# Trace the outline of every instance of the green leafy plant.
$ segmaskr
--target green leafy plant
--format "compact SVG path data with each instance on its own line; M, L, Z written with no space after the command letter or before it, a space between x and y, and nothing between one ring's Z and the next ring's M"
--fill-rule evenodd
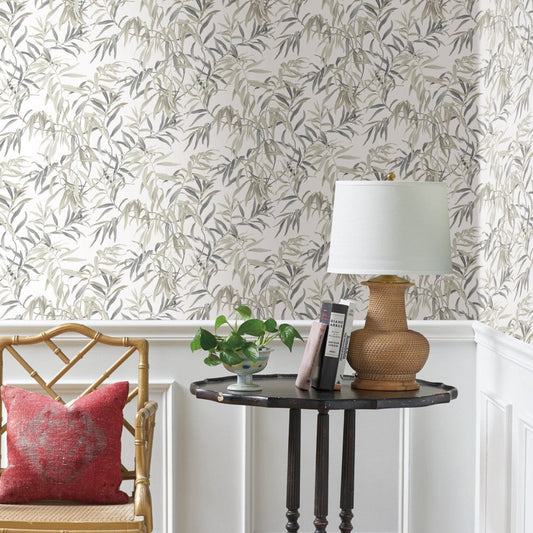
M277 338L291 350L295 339L303 340L299 332L291 325L284 323L279 325L272 317L264 321L253 317L249 307L242 305L235 309L237 314L232 325L224 315L218 316L215 321L215 334L203 328L199 328L190 346L193 352L200 349L209 353L203 362L211 367L223 363L230 366L240 363L244 358L253 362L257 360L260 350ZM229 333L222 335L217 332L223 326L229 329ZM239 325L239 317L243 320Z

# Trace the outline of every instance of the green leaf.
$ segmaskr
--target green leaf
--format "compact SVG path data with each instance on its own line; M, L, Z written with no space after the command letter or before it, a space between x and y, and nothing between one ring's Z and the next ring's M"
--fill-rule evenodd
M235 332L232 332L221 344L221 349L224 351L228 350L231 351L236 351L242 348L246 341L242 336Z
M193 340L190 345L192 351L196 350L201 349L208 351L215 349L217 345L217 340L215 336L211 333L203 328L199 328Z
M236 310L242 318L244 320L250 319L252 315L251 309L247 306L242 305L238 307L237 306Z
M291 352L295 337L296 338L300 338L298 339L303 340L301 336L297 330L292 326L288 324L281 324L279 328L280 330L280 338L283 343L288 347Z
M228 365L235 365L240 363L242 359L241 358L237 353L230 351L225 351L220 353L220 358L222 362Z
M215 321L215 331L222 325L228 323L227 318L223 315L221 315L217 317Z
M266 331L272 333L277 331L277 324L275 320L271 318L269 318L264 323Z
M201 333L200 330L198 330L195 335L195 336L190 344L191 351L193 351L193 352L199 349L201 349L200 338Z
M263 321L258 319L249 319L242 323L238 329L238 333L241 335L250 335L258 337L264 334L266 330L265 329L265 325Z
M220 365L222 361L221 360L220 358L211 353L210 355L205 358L204 359L204 363L209 366L215 366Z
M259 352L258 348L256 344L252 342L248 342L242 347L242 351L247 358L248 359L253 362L256 362L259 354Z

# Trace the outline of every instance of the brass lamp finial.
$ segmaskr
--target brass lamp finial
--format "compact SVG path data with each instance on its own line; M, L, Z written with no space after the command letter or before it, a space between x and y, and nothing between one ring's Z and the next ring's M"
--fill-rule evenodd
M396 177L395 173L393 172L391 172L386 175L386 180L389 181L394 181Z

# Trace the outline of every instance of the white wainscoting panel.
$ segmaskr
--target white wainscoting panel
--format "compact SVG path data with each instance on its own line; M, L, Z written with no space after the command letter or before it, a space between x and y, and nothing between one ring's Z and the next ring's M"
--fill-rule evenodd
M480 456L479 460L480 466L480 533L510 533L510 513L512 454L512 406L501 402L488 393L481 391L479 399L480 429Z
M517 473L517 505L516 528L517 533L528 533L533 531L533 423L520 418L518 421L518 450Z
M212 322L174 321L86 321L87 325L111 335L146 337L150 343L150 372L155 398L160 404L152 472L156 533L183 533L215 531L219 533L279 533L285 529L285 495L288 417L288 410L239 407L196 399L189 391L190 382L227 374L224 369L205 367L200 354L191 354L189 345L198 326L212 326ZM429 361L421 378L458 385L460 398L450 404L409 411L393 410L357 412L356 447L356 486L354 530L367 533L437 533L441 532L473 533L469 510L474 508L473 485L474 374L474 348L471 322L431 322L417 321L410 324L429 338L432 347ZM302 476L300 533L312 533L316 412L303 412L302 417ZM330 475L329 532L338 529L340 463L342 448L342 412L330 412ZM291 354L281 345L276 346L265 373L296 373L303 351L303 343L298 343ZM57 322L0 321L0 335L37 333L54 326ZM25 379L14 367L6 381L21 382ZM304 336L309 332L310 321L294 322ZM122 378L133 380L135 376L124 371ZM73 376L73 383L85 381L83 376ZM438 524L438 528L423 528L425 523Z
M466 322L436 323L426 330L416 324L412 326L428 337L431 345L429 359L418 377L431 381L440 381L458 388L458 398L451 403L409 410L405 432L408 440L403 447L406 457L403 470L408 477L404 490L404 506L401 533L473 533L475 521L475 462L476 452L475 429L476 421L475 398L475 355L476 351L471 323Z
M520 341L482 324L474 323L477 346L477 383L479 394L478 428L480 455L478 466L479 489L478 494L478 532L483 533L533 533L533 346Z

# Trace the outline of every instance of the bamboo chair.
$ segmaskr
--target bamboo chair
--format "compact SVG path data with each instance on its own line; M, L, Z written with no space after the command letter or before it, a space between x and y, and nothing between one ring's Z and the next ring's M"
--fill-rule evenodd
M79 533L99 531L114 532L137 532L150 533L153 527L152 510L149 482L153 434L157 404L148 400L148 344L146 339L110 337L80 324L71 323L61 325L37 335L27 336L0 337L0 386L3 381L4 358L12 356L29 374L47 395L60 402L65 403L54 389L75 365L83 359L87 361L98 350L88 353L99 344L127 348L104 372L79 397L94 391L134 354L138 355L129 360L134 364L138 356L138 383L136 387L130 386L125 412L129 403L136 398L136 412L133 424L125 419L122 440L123 450L128 431L133 436L131 445L134 458L134 467L129 469L122 465L122 480L134 480L133 494L127 504L95 505L58 502L41 502L29 504L0 504L0 533L20 532L35 533L54 531ZM48 346L60 361L53 361L61 369L47 382L19 352L26 353L21 345L36 345L38 342ZM55 337L72 339L73 335L88 343L74 356L68 358L56 342ZM0 436L6 432L7 425L2 423L0 402ZM46 354L39 352L39 359ZM49 358L43 358L43 364ZM0 469L0 475L5 469ZM32 364L38 365L31 359Z

